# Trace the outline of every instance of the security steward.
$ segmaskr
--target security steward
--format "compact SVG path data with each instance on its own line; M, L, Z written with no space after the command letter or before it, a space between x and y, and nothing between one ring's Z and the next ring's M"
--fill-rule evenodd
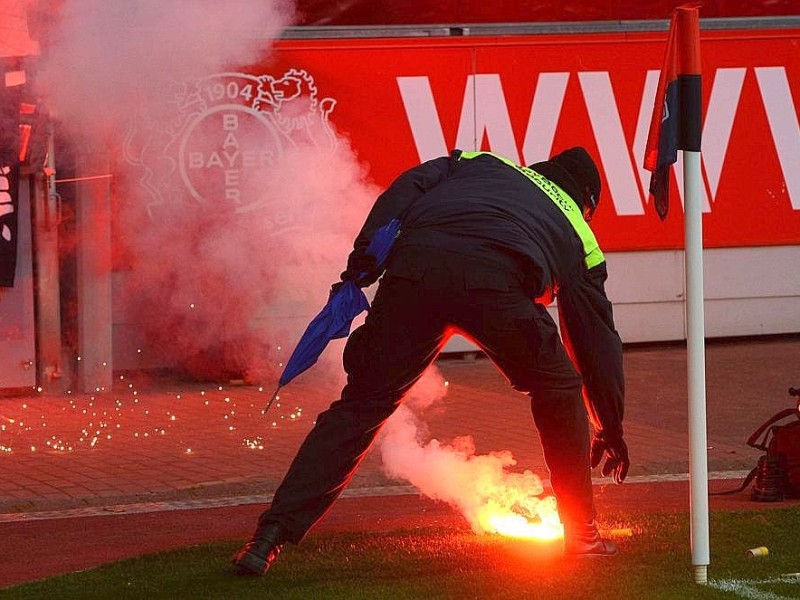
M270 567L286 542L299 543L346 487L380 429L454 332L468 336L496 365L516 390L528 394L565 532L564 554L579 556L616 554L616 546L598 535L590 470L606 458L602 473L621 484L630 465L623 435L624 385L621 342L613 322L612 307L605 293L606 263L588 223L597 206L601 188L598 170L585 148L576 147L525 168L492 153L458 151L424 163L403 173L377 200L356 240L343 277L366 287L383 276L365 323L350 335L342 357L348 380L339 399L319 415L251 538L232 558L238 574L262 574ZM376 229L394 218L401 219L401 230L382 273L366 249ZM556 296L562 335L543 304Z

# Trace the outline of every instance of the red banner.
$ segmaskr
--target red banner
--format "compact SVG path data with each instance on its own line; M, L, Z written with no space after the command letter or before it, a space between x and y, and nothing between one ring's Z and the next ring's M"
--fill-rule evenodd
M279 83L293 70L312 80L317 100L327 102L325 117L339 133L344 133L378 185L386 186L401 170L454 148L490 150L527 165L572 145L584 145L600 161L604 192L593 225L605 250L679 249L683 244L681 162L677 163L670 181L673 210L662 224L648 201L649 174L641 166L667 33L412 39L281 41L269 62L245 70ZM796 52L799 30L702 32L704 219L704 241L710 247L800 244L800 129L797 116L800 93L800 55ZM287 113L291 96L284 95L273 111Z

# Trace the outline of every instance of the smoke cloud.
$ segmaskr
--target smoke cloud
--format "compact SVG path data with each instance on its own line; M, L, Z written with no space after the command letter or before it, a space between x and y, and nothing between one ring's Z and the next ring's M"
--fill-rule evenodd
M47 37L37 79L40 92L63 128L89 152L108 149L113 159L113 249L115 269L115 324L123 323L141 349L144 366L176 367L203 379L242 378L252 381L274 380L306 323L324 304L330 284L338 279L355 236L379 190L368 182L366 170L331 120L336 101L317 88L313 74L297 68L272 66L272 42L290 22L295 8L284 0L170 0L64 0ZM339 358L334 351L325 354L315 373L341 376ZM115 345L132 344L129 339L115 339Z
M113 127L124 123L133 107L144 102L171 81L191 80L224 69L253 63L270 53L271 43L294 18L294 6L290 0L234 0L223 2L212 0L65 0L59 3L39 3L51 11L40 10L41 18L54 22L47 27L47 40L37 78L51 110L73 129L95 134L103 127Z
M529 470L519 473L508 472L517 462L509 451L491 452L485 455L476 455L476 447L472 436L460 436L448 443L431 438L423 419L425 411L437 406L448 388L435 366L430 368L384 427L379 440L379 447L385 472L389 477L410 483L427 497L448 503L462 513L476 533L510 532L517 533L524 531L529 523L558 523L554 497L539 498L544 489L540 478Z
M375 193L361 181L361 169L347 150L334 158L308 146L291 151L283 159L254 178L263 185L262 197L270 200L267 205L242 214L214 206L155 206L155 220L135 206L121 208L120 214L126 215L124 236L132 267L127 287L132 293L123 304L127 314L144 318L150 344L194 375L209 378L241 377L257 381L274 380L306 323L327 299L328 286L337 279L358 227ZM328 353L330 370L340 370L339 358ZM309 163L320 165L311 176L307 172Z

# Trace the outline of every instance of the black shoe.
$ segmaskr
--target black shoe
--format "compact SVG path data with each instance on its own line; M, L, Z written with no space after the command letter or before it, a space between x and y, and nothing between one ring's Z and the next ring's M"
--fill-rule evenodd
M564 555L570 557L589 557L612 556L618 553L617 547L613 542L601 538L596 523L593 521L589 523L565 523L564 548Z
M269 523L263 526L259 526L251 538L232 558L232 562L236 567L236 575L264 575L277 558L283 547L283 534L282 527L276 523Z

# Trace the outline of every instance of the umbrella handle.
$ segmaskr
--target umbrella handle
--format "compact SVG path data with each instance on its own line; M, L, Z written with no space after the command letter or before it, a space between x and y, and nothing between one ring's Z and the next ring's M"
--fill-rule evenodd
M262 414L266 414L269 409L273 403L278 397L279 389L280 391L281 387L279 384L278 386L270 399L266 405L267 406L263 409Z

